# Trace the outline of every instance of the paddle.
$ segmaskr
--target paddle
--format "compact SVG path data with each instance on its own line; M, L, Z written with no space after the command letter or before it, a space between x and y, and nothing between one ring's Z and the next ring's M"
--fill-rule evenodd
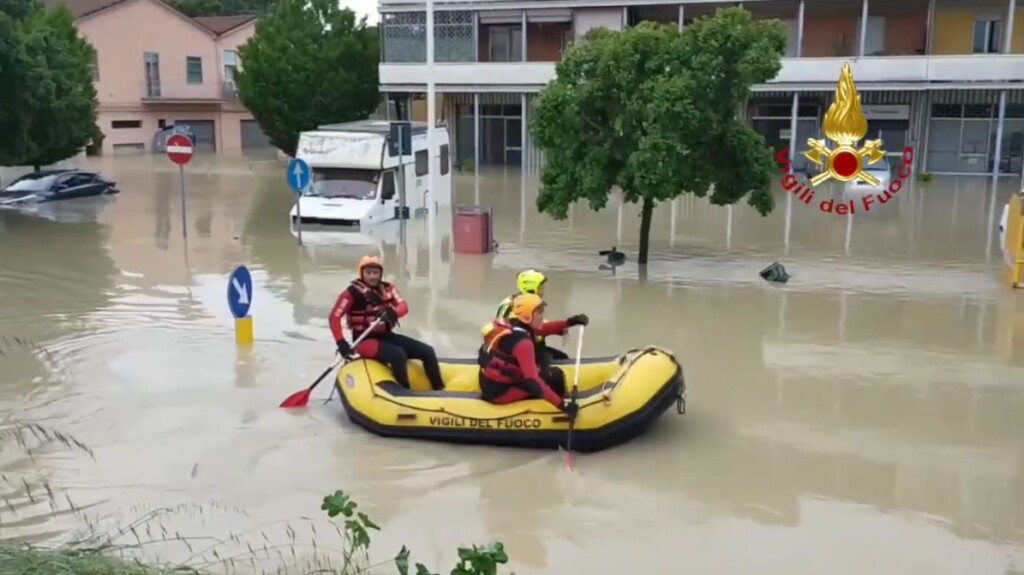
M337 360L321 374L312 385L287 397L280 405L281 408L293 408L304 407L308 404L312 392L323 379L345 361L344 356ZM354 342L351 347L355 349L372 331L383 319L378 318Z
M570 397L570 402L576 404L578 393L578 387L580 376L583 337L585 328L581 325L578 336L575 363L574 377L572 389ZM568 469L572 470L574 466L572 451L572 437L574 429L576 417L572 417L569 421L569 425L566 446L566 464ZM575 415L578 416L578 411Z

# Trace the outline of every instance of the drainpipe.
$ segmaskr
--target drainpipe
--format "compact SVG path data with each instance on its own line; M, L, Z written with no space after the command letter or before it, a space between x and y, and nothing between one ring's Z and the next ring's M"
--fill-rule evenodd
M1013 34L1014 21L1016 13L1016 0L1010 0L1009 4L1004 37L1004 42L1003 53L1007 54L1011 53Z
M858 56L862 58L865 54L867 22L869 15L869 0L863 0L862 5L862 12L860 26L860 34Z
M797 128L798 124L799 92L794 91L792 99L792 103L790 123L790 133L789 158L791 167L795 164L795 158L797 150ZM805 4L804 0L801 0L798 7L797 22L797 44L795 50L795 57L799 58L802 54L802 48L804 25Z
M925 55L929 56L932 54L933 40L933 27L936 5L936 0L929 0L927 12L926 29L926 38Z

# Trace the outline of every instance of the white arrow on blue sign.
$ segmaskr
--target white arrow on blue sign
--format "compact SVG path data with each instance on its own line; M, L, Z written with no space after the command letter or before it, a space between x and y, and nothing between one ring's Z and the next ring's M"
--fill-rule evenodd
M293 158L288 162L286 170L286 178L289 185L296 194L300 194L309 184L311 179L310 165L300 158Z
M252 300L253 291L253 284L251 275L248 269L244 266L238 266L231 274L229 280L227 294L229 307L233 316L239 319L246 317L250 309Z

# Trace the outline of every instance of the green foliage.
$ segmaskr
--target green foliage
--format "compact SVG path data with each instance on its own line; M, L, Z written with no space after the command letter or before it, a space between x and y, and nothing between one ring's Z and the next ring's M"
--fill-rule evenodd
M357 20L353 11L341 8L334 0L281 0L271 13L257 23L255 34L239 51L244 66L236 80L242 102L251 112L274 146L294 156L300 132L313 129L322 124L365 119L379 104L378 81L378 43L376 28L367 28L365 18Z
M0 80L3 86L0 96L0 164L11 165L21 164L38 166L50 164L71 157L98 138L100 133L96 124L96 94L92 79L91 66L94 50L78 33L72 14L63 6L47 10L32 0L3 0L0 16Z
M931 182L933 179L933 174L929 172L920 172L918 176L918 177L921 182L926 182L924 183Z
M170 3L180 11L191 17L243 15L263 15L273 10L276 5L276 0L174 0Z
M332 519L340 515L344 517L344 536L347 544L344 551L343 574L354 575L368 574L374 566L362 566L356 558L358 553L365 557L370 545L369 531L381 529L365 514L357 511L357 504L340 489L333 493L324 497L321 507ZM508 557L501 542L496 542L491 544L482 546L460 547L458 551L459 560L455 567L450 571L450 575L498 575L498 566L508 563ZM405 545L393 559L396 569L400 575L410 575L410 558L411 552ZM415 563L414 575L439 575L420 563Z
M651 215L655 205L688 192L704 198L710 191L712 204L733 204L744 197L764 216L775 207L770 187L776 168L764 139L742 121L738 114L753 86L771 80L780 70L787 39L786 27L777 20L753 20L747 11L737 8L719 9L713 17L699 19L680 32L677 27L646 22L616 33L602 28L591 31L584 42L572 46L557 67L557 77L540 95L530 128L535 142L546 153L547 163L541 176L542 188L537 200L538 209L557 219L566 219L570 204L585 199L594 211L606 206L611 189L618 185L628 203L642 202L639 264L645 264Z

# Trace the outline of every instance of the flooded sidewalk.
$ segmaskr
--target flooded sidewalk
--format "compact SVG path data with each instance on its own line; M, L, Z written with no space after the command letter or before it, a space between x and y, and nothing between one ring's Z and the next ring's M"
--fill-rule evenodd
M314 536L302 517L318 517L322 495L343 488L384 528L372 547L383 560L408 544L418 562L450 565L458 544L504 541L516 573L667 573L667 564L702 573L1001 574L1024 571L1024 295L1001 284L995 217L1019 182L968 177L913 184L883 208L850 218L819 213L778 190L776 211L765 219L743 205L719 208L689 197L656 207L648 269L635 266L639 207L592 212L579 205L560 223L536 212L534 178L503 169L456 175L457 203L493 205L499 250L488 257L451 253L451 214L436 219L385 224L368 231L307 228L301 249L288 224L291 196L279 161L200 156L188 167L187 246L182 237L177 172L163 157L97 158L88 165L117 180L121 195L44 207L31 214L0 212L0 336L22 339L43 351L6 347L0 359L0 421L34 421L71 434L94 452L47 448L31 459L11 450L0 451L0 471L53 486L60 504L20 500L16 515L0 507L0 540L62 541L84 526L82 512L106 528L127 524L156 507L187 506L161 520L168 530L192 536L287 544L294 528L305 552ZM650 344L674 350L684 367L690 408L684 417L665 416L648 435L626 446L576 459L579 477L569 478L557 453L380 439L348 423L337 400L294 413L276 408L284 397L310 383L332 360L334 346L325 321L330 307L366 253L378 254L412 308L400 331L433 344L442 358L474 356L483 324L525 267L544 270L551 315L589 314L584 355L611 355ZM236 349L225 295L227 276L240 263L253 271L255 342L250 351ZM757 274L774 260L784 263L792 278L785 286L768 285ZM192 553L178 543L145 546L151 555L184 562ZM610 270L598 252L617 246L628 261ZM551 342L570 351L577 344L573 336ZM69 514L64 495L85 511Z

